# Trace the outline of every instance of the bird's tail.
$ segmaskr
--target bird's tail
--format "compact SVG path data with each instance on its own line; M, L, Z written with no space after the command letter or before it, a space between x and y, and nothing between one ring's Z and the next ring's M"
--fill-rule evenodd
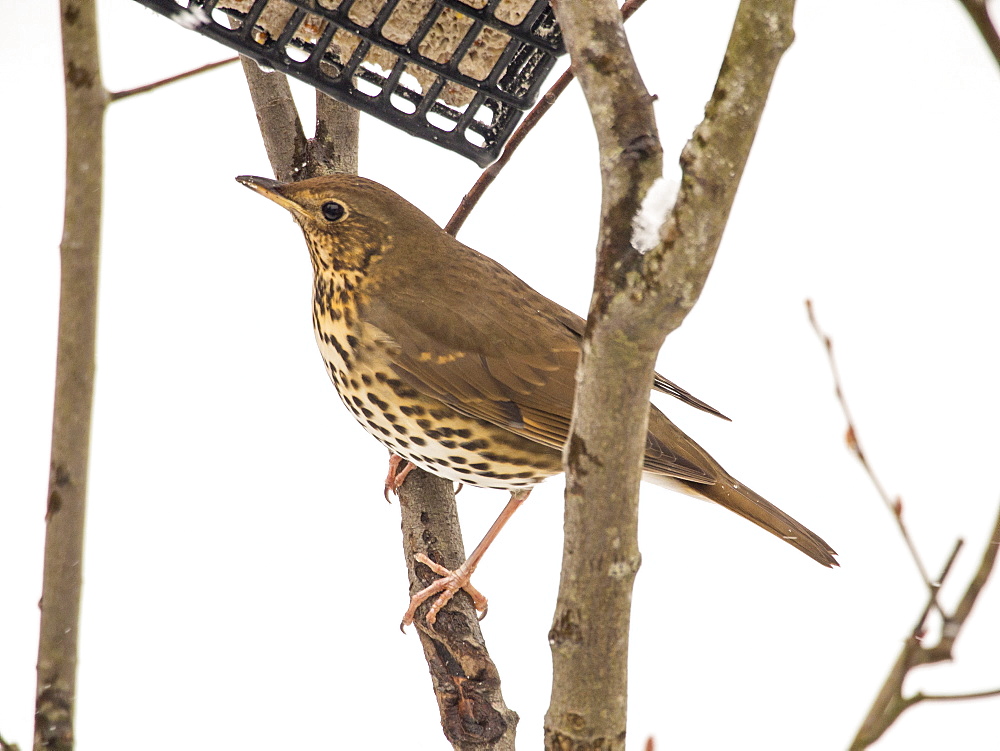
M738 514L789 543L824 566L831 567L839 565L834 557L836 552L817 535L731 476L716 460L654 407L651 407L643 479L676 490L714 502Z
M714 502L738 514L782 539L823 565L829 567L840 566L835 558L836 552L824 540L749 488L737 482L727 474L711 484L686 481L663 475L646 472L643 479L652 483Z
M782 539L823 565L829 567L839 566L833 548L816 534L749 488L727 477L713 485L700 485L692 488L694 492L740 515Z

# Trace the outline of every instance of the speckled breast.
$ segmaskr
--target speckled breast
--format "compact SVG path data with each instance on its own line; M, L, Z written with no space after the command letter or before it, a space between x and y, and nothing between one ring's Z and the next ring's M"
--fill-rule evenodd
M366 430L393 452L431 473L464 484L512 491L529 487L562 470L560 452L492 424L466 416L440 401L419 393L394 375L388 353L379 345L358 341L356 327L350 326L351 310L335 319L322 311L314 311L314 331L329 374L344 404Z

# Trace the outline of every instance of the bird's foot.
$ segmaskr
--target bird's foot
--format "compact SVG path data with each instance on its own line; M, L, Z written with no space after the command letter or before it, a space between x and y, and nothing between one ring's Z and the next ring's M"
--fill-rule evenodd
M384 497L388 503L389 497L390 492L398 496L399 490L409 473L413 469L414 465L396 454L390 454L389 465L388 472L384 482ZM402 470L399 469L400 465L405 465Z
M487 599L469 582L475 566L468 566L468 560L453 571L433 561L422 553L415 555L415 559L428 567L442 577L412 596L409 607L403 617L400 627L403 631L406 626L412 624L418 607L427 600L437 595L426 616L426 621L431 627L435 623L437 614L452 598L460 590L465 590L472 599L480 620L485 617L488 609Z

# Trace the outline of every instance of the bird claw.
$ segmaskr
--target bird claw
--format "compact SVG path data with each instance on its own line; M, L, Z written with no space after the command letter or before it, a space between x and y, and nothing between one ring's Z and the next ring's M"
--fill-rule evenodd
M398 496L399 490L409 473L413 470L414 465L396 454L390 454L389 465L388 471L384 483L384 497L387 502L391 502L389 496L390 492ZM406 464L401 471L399 468L401 464Z
M425 618L428 625L433 626L440 611L453 597L459 590L464 590L470 595L477 613L477 619L481 621L486 616L488 609L488 601L470 582L474 567L467 567L465 562L453 571L433 561L423 553L414 555L415 560L427 566L441 577L411 597L410 604L400 624L401 631L405 631L405 627L413 623L417 608L427 600L437 595Z

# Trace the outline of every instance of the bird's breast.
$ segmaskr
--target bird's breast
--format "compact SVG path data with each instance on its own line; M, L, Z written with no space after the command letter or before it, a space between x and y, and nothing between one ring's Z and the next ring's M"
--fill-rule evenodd
M433 474L458 482L485 487L511 490L524 489L561 470L559 452L514 435L502 428L462 414L439 400L418 392L398 377L393 365L391 349L379 340L368 341L365 335L366 328L358 322L358 309L351 299L335 305L314 304L313 321L315 336L328 373L343 403L361 425L391 451Z

